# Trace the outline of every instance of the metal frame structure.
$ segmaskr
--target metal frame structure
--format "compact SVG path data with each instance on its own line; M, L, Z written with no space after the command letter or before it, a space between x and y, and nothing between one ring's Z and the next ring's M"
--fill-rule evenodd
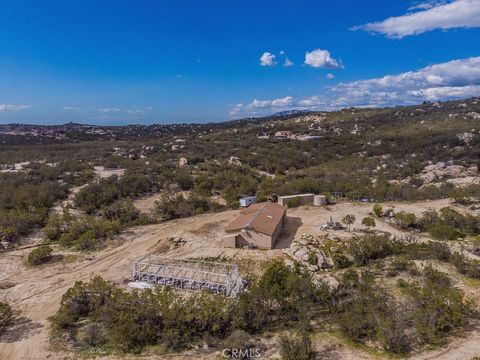
M149 254L138 260L133 262L132 266L131 281L135 283L145 283L151 285L159 285L175 287L182 290L197 291L208 289L215 293L222 294L233 297L237 296L244 286L244 280L240 277L237 265L202 261L191 259L184 259L161 256L157 256Z

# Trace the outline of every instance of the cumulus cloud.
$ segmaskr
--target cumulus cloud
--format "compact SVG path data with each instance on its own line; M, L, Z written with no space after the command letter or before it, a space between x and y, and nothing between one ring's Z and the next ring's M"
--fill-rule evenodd
M425 100L431 101L456 99L476 96L480 96L480 57L471 57L432 65L413 71L376 78L354 81L325 87L320 94L301 99L296 99L290 96L271 100L255 100L246 105L238 104L232 108L231 115L255 116L268 114L274 111L294 109L334 110L346 107L375 107L416 104Z
M411 35L416 35L437 29L468 28L480 27L480 0L456 0L452 2L439 1L422 3L410 8L410 10L420 10L395 17L391 17L383 21L370 23L352 28L354 30L364 30L368 32L382 34L388 37L399 39Z
M291 107L294 103L294 98L290 96L285 97L271 100L262 100L254 99L250 104L244 105L241 103L235 104L232 108L230 112L230 116L236 116L242 114L246 114L255 115L263 112L264 109L270 110L280 108L286 108Z
M470 85L468 86L456 86L436 87L417 90L410 91L408 94L412 96L427 100L429 101L444 100L473 97L480 95L480 85Z
M263 66L273 66L277 64L275 60L276 56L273 54L269 52L264 52L260 58L260 65Z
M343 68L342 63L335 59L331 57L329 50L316 49L310 52L307 51L305 57L305 64L315 68L328 68L332 69L339 68Z
M328 73L326 76L327 79L331 79L335 78L335 75L331 73Z
M4 104L0 104L0 112L9 111L20 111L28 109L32 108L31 107L30 105L18 105Z

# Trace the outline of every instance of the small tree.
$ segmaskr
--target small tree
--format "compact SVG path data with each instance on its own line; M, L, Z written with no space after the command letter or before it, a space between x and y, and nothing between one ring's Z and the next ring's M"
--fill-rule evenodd
M366 226L368 229L372 228L376 226L375 220L373 218L369 217L366 217L362 219L362 225Z
M401 211L395 215L395 221L396 225L402 229L406 229L415 228L417 225L417 219L414 213L410 213L403 211Z
M300 331L300 333L295 336L289 336L285 335L281 336L280 341L280 351L282 360L307 360L312 359L313 355L312 346L311 341L307 332L305 331Z
M354 223L356 219L354 215L352 214L347 214L341 219L342 223L344 223L350 231L350 226Z
M9 324L11 320L13 313L11 308L7 303L1 302L0 303L0 330L1 332L2 328Z
M383 210L382 206L378 203L376 203L373 207L373 209L372 210L375 215L375 216L380 217L382 217L383 211Z
M29 264L35 266L40 265L49 261L51 258L52 249L48 246L42 246L35 249L29 253L28 258L27 260Z

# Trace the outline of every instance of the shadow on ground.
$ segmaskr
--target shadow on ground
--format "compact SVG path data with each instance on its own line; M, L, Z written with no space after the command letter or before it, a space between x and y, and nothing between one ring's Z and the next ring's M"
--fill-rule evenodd
M0 343L8 343L17 342L27 338L39 332L43 325L38 322L33 322L32 320L25 317L16 317L12 319L12 323L1 332L0 333Z
M281 235L275 246L275 249L285 249L290 247L296 235L298 230L303 224L301 217L291 217L287 216L283 230Z

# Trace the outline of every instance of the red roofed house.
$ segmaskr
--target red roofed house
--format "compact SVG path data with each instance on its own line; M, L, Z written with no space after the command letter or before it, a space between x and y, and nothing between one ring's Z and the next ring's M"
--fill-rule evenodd
M241 211L238 217L233 220L230 224L225 227L226 235L223 242L225 247L240 247L252 244L256 247L263 249L273 249L281 233L285 221L286 213L286 209L282 206L268 201L263 203L256 203Z

